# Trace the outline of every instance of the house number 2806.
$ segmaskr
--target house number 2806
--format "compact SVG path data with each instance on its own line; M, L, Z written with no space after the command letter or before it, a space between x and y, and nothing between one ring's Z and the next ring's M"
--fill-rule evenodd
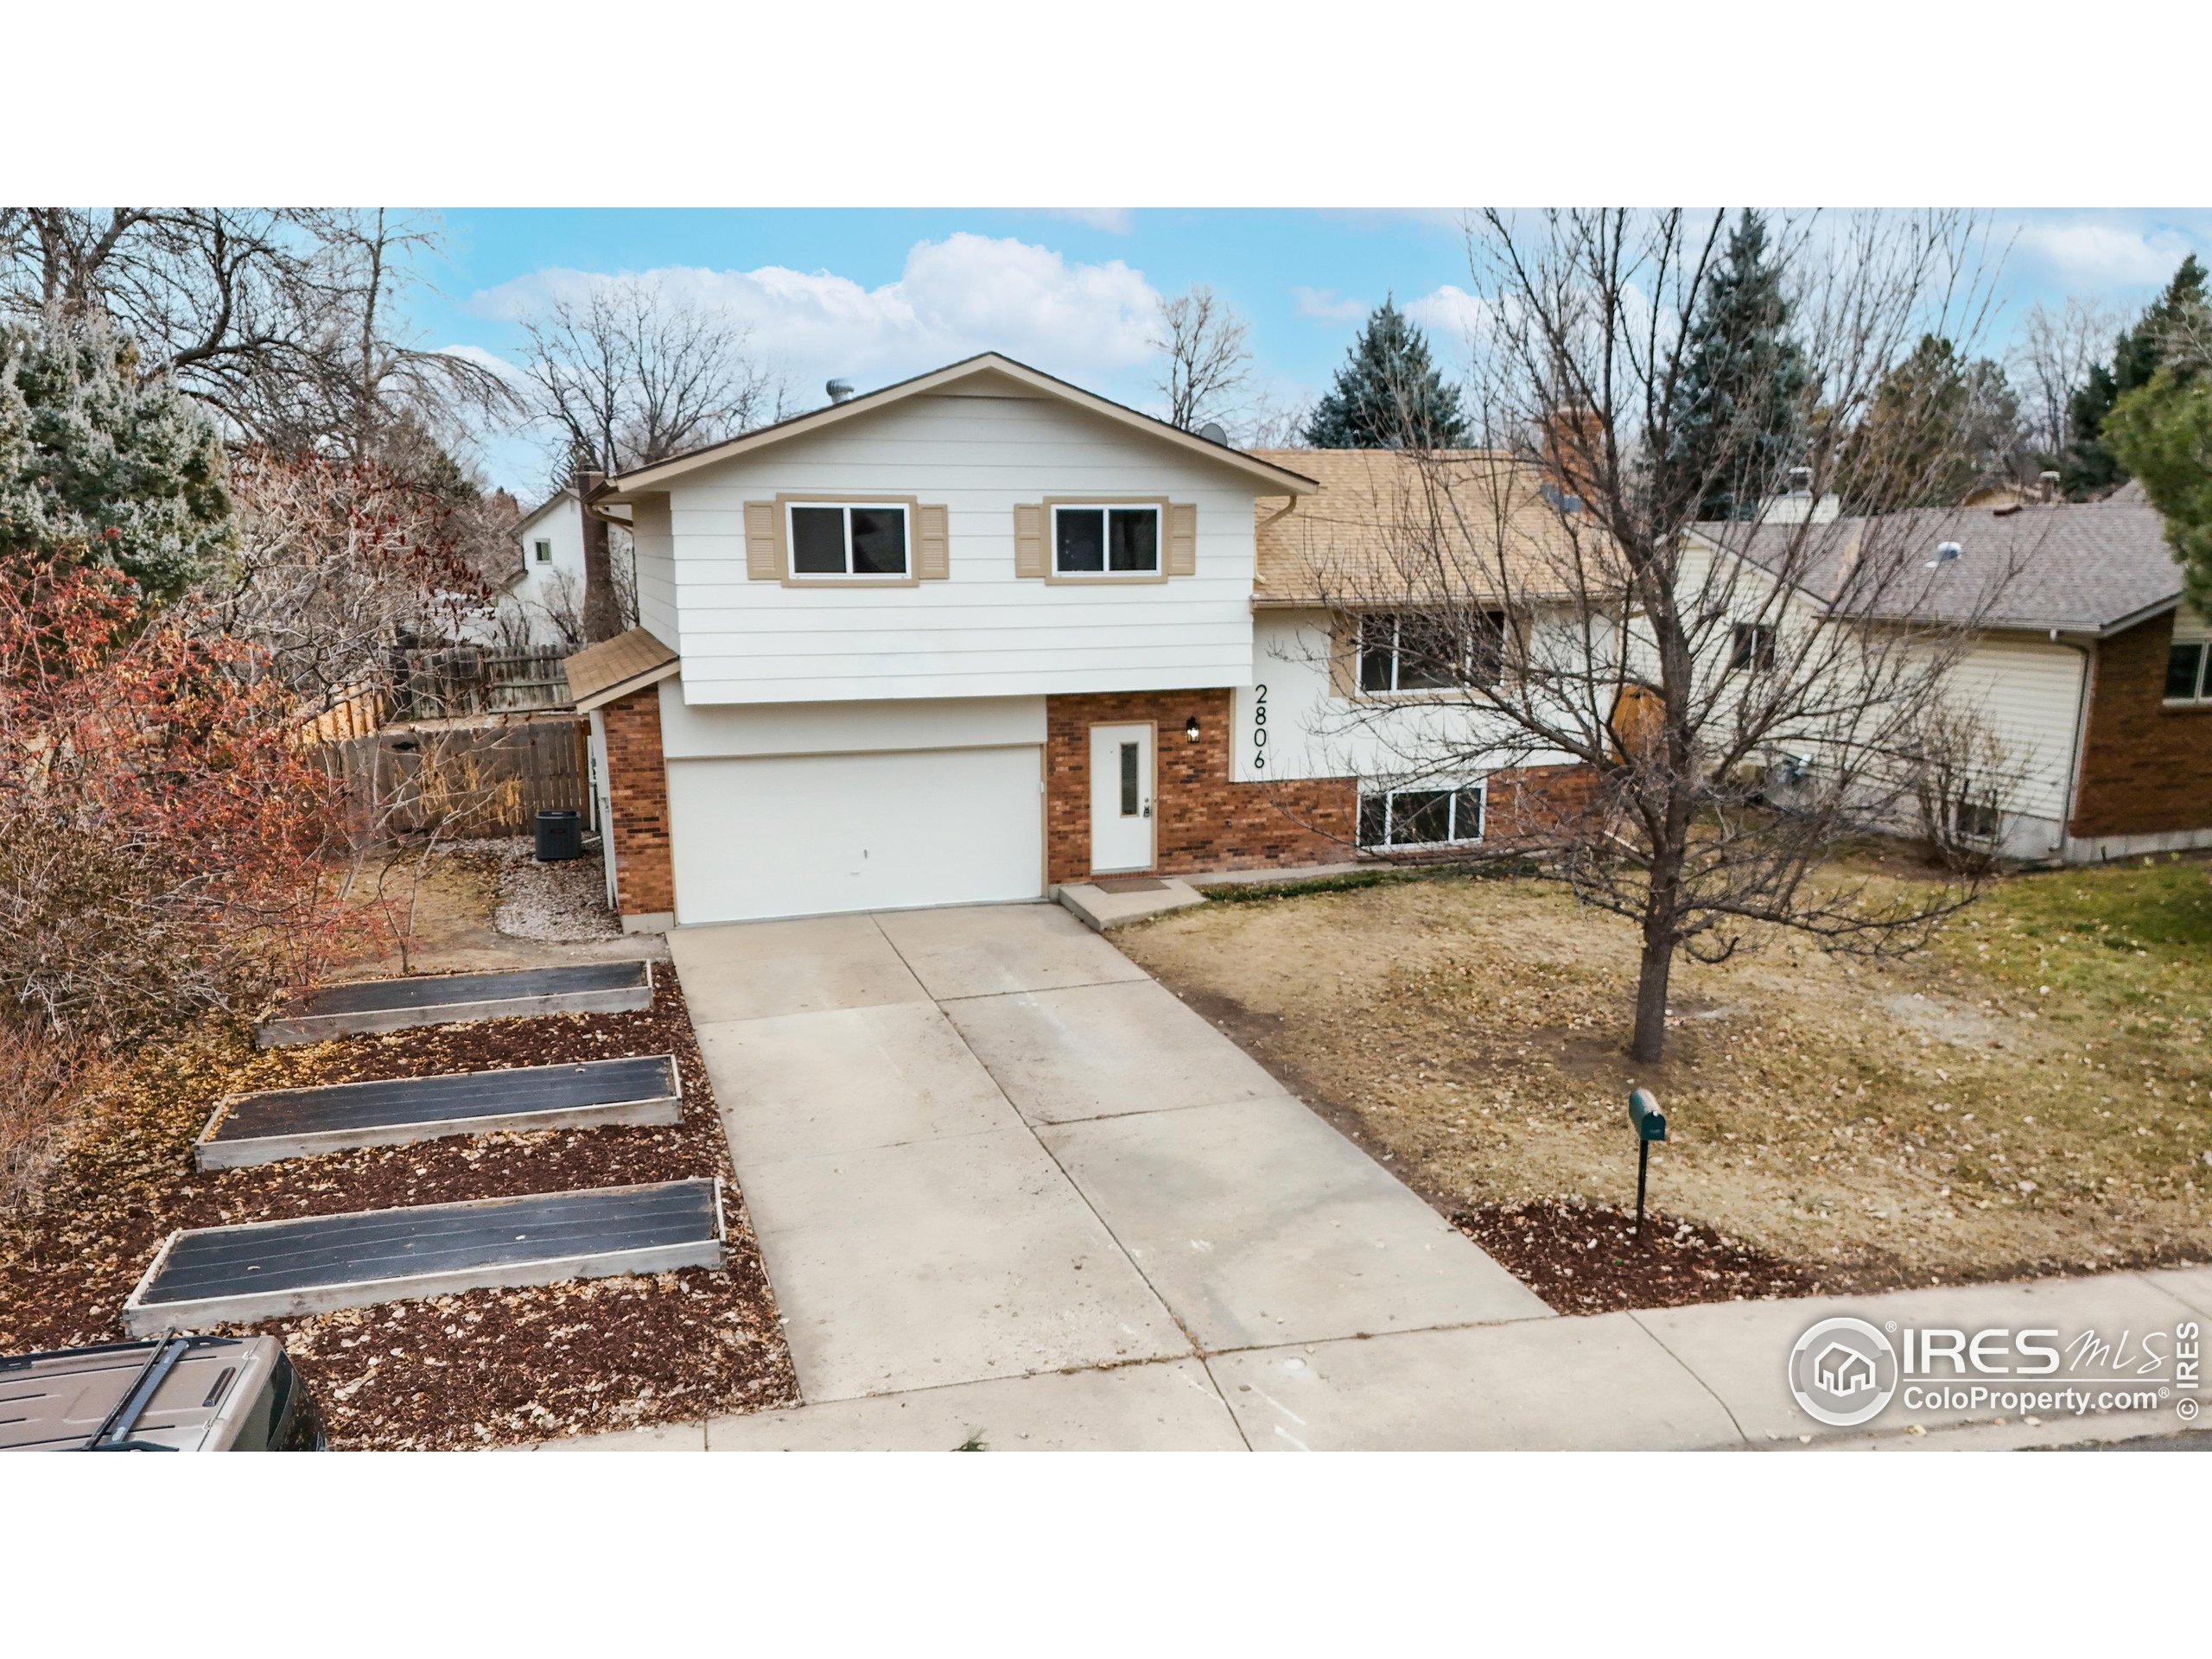
M1268 717L1267 702L1268 688L1264 683L1255 686L1252 739L1254 748L1253 768L1256 771L1264 770L1266 766L1265 747L1268 740L1267 726Z

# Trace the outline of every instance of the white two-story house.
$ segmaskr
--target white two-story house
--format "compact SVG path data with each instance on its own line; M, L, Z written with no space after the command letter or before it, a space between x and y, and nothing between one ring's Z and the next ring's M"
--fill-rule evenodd
M1057 884L1102 876L1311 865L1344 860L1362 839L1361 779L1319 742L1328 670L1298 670L1281 643L1328 623L1318 600L1255 582L1262 521L1276 527L1323 487L1289 453L1260 457L1186 433L994 353L984 355L610 480L589 504L635 537L639 626L568 658L576 707L588 712L612 898L632 929L871 909L1039 899ZM1398 815L1434 840L1480 837L1484 779L1469 777L1444 810Z

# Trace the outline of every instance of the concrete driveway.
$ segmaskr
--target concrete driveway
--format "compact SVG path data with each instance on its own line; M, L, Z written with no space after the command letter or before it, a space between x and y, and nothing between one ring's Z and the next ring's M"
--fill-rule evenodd
M1551 1317L1538 1300L1180 1001L1058 906L1027 904L684 929L670 938L810 1413L828 1403L899 1395L901 1421L961 1415L961 1395L916 1393L1037 1379L993 1395L1001 1421L1042 1410L1059 1443L1231 1447L1246 1442L1223 1390L1224 1356L1397 1332ZM1119 1367L1080 1380L1052 1374Z

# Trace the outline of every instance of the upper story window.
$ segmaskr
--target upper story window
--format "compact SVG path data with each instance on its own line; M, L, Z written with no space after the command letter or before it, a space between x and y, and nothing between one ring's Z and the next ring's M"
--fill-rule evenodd
M535 563L541 564L551 563L553 556L553 544L550 539L539 539L533 542L533 555Z
M1776 631L1772 625L1763 623L1739 623L1733 626L1729 664L1731 671L1745 671L1755 673L1770 671L1776 665Z
M1415 614L1370 613L1360 617L1357 682L1363 693L1384 695L1438 690L1459 685L1495 685L1502 674L1506 623L1505 612L1481 612L1470 624L1466 619L1446 620Z
M903 577L909 572L907 507L899 503L794 503L788 505L787 542L793 577Z
M2171 644L2164 688L2164 699L2168 702L2212 702L2212 642L2196 640Z
M1161 510L1155 505L1077 504L1053 504L1051 531L1054 574L1060 575L1156 575L1160 569Z

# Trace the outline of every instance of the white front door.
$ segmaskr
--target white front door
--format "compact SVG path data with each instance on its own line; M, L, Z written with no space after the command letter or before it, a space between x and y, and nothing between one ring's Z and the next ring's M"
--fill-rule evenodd
M1154 866L1154 726L1147 723L1093 726L1090 729L1090 868L1095 874L1148 870Z

